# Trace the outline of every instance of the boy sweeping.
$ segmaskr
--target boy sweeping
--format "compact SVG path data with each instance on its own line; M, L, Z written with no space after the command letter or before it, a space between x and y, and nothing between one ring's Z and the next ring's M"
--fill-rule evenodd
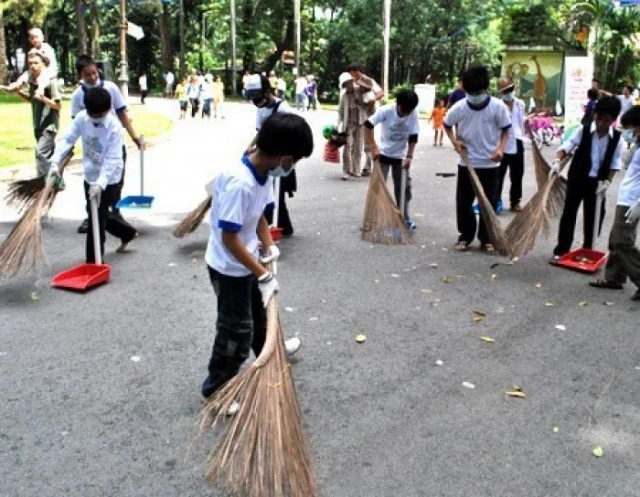
M409 216L409 203L412 197L411 182L409 171L418 139L419 131L419 121L416 109L418 105L418 95L411 90L403 89L396 93L396 102L384 106L377 110L365 123L365 137L370 146L373 159L378 159L384 177L386 182L390 168L392 172L396 204L400 207L402 173L405 168L407 173L405 192L405 202L403 215L408 228L412 230L416 229L416 224ZM382 130L380 147L375 143L374 127L380 123Z
M266 307L270 299L279 288L277 280L262 264L278 260L279 252L271 237L268 224L263 214L265 210L274 206L272 183L269 178L289 175L300 159L311 155L313 148L313 137L310 127L302 117L292 114L274 114L263 123L256 139L254 149L237 163L228 164L216 177L212 186L212 204L210 218L211 232L205 257L211 282L217 297L218 316L216 326L216 335L208 368L208 376L202 386L202 395L206 399L236 374L252 350L258 357L266 340ZM293 354L301 346L298 338L286 341L287 352ZM259 242L265 248L264 257L259 258Z
M596 215L596 200L599 195L604 197L616 173L621 167L621 158L623 147L620 132L612 128L612 124L618 117L621 107L619 100L613 97L604 97L597 102L594 108L594 119L591 124L578 128L570 138L559 149L555 160L552 165L550 174L558 174L560 161L573 151L574 157L569 168L565 203L559 227L558 242L553 252L550 262L554 263L571 250L578 211L583 201L584 231L583 248L592 249L597 234L593 232ZM601 226L605 213L605 202L603 202L600 220Z
M507 107L498 99L490 96L487 92L489 85L489 73L485 66L475 66L467 70L462 76L462 85L467 96L452 106L444 119L445 130L455 149L459 154L466 149L470 166L473 167L492 206L496 210L499 179L499 168L509 136L511 124ZM457 225L460 236L454 250L466 252L477 234L481 244L481 250L491 254L496 252L490 240L484 220L480 216L479 227L472 207L475 197L471 176L464 162L460 159L458 168L456 197ZM452 130L457 125L457 138Z
M592 287L614 289L622 289L628 278L638 287L631 300L640 301L640 251L636 245L637 229L640 218L640 151L636 150L631 159L625 176L619 187L617 204L614 222L609 241L609 253L604 278L589 283ZM637 144L640 136L640 106L635 106L623 115L620 122L624 129L623 136L627 142Z
M84 177L84 187L87 212L91 212L90 202L95 201L98 205L98 216L101 251L104 254L105 231L120 239L121 243L116 252L124 252L129 242L136 236L136 231L125 222L108 215L109 207L113 204L113 200L119 193L119 186L123 172L124 164L122 154L123 141L122 128L119 121L111 112L112 105L110 93L105 88L91 88L84 93L84 106L86 110L79 112L75 117L69 130L57 141L54 155L51 160L50 177L60 177L58 165L72 148L78 139L82 138ZM86 263L94 263L94 242L92 234L93 220L90 215L86 246Z

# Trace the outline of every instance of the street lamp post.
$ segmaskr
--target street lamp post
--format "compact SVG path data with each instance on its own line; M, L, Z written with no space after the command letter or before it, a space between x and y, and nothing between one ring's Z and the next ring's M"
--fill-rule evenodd
M231 54L232 62L231 60L232 76L232 91L234 96L237 95L237 88L236 65L236 56L237 58L236 49L236 11L235 0L230 0L231 29L231 42L232 46Z
M391 8L391 0L384 0L383 15L384 28L383 35L384 52L383 55L383 88L386 96L389 97L389 63L390 41Z
M301 39L301 0L294 0L294 21L296 33L295 58L296 75L299 76L300 74L300 61Z
M128 84L129 80L127 59L126 46L127 27L126 4L126 0L120 0L120 64L119 62L120 71L118 79L123 97L128 100Z

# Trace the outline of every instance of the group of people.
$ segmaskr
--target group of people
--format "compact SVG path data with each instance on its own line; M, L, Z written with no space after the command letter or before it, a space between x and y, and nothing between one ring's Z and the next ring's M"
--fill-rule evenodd
M220 76L207 73L206 75L198 74L194 74L185 78L176 86L174 94L179 103L180 115L179 119L185 119L189 106L191 109L191 117L194 118L200 113L201 117L210 119L213 110L213 117L224 119L223 108L225 87Z

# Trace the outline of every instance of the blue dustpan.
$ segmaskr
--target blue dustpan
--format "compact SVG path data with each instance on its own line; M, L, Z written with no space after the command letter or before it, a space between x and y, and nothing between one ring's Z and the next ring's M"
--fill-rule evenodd
M117 208L136 208L140 209L151 208L153 202L155 197L153 196L148 196L144 195L144 139L141 135L140 140L140 195L131 195L121 199L117 204Z

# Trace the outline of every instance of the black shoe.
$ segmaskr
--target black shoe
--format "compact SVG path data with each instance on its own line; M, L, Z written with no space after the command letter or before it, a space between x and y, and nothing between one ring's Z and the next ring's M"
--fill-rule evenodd
M84 234L88 233L88 228L89 220L87 219L85 219L78 228L77 231L80 234Z
M290 237L294 234L294 230L291 228L289 229L283 229L282 232L282 236L285 237Z

